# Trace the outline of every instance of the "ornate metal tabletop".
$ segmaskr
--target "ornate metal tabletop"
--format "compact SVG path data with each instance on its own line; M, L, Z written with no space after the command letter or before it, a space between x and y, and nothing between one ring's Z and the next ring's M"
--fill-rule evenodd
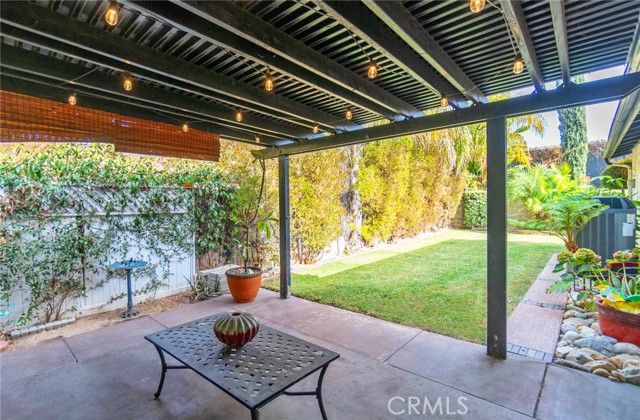
M190 368L244 405L252 411L252 418L258 418L258 409L280 395L314 395L318 398L323 418L327 418L322 403L321 391L322 379L329 364L340 356L339 354L272 328L262 325L255 339L238 349L231 349L219 341L213 333L213 326L216 319L220 313L174 327L146 336L147 340L154 344L160 355L163 366L162 378L155 398L160 396L166 369ZM316 391L300 392L286 392L287 388L322 368ZM163 351L169 354L185 366L167 366L164 359Z

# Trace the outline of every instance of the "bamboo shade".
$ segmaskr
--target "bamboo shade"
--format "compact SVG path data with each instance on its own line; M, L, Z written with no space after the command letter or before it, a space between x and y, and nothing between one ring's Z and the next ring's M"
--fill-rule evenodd
M219 135L189 128L188 132L184 133L180 124L172 125L76 106L36 97L4 91L0 91L0 143L5 142L100 142L114 144L116 151L141 154L213 161L219 161L220 147Z

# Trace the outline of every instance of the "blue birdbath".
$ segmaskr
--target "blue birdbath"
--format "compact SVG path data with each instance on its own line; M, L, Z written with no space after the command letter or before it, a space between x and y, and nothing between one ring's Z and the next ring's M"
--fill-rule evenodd
M131 271L136 268L141 268L147 266L148 262L140 260L135 260L132 259L114 263L108 267L115 270L118 269L122 269L126 270L127 274L127 291L128 295L127 310L121 314L121 318L130 318L139 315L139 311L133 309L132 293L131 278Z

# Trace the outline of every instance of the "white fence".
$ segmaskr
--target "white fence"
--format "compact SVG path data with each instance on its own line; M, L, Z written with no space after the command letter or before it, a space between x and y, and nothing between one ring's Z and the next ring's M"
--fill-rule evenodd
M149 262L149 266L145 269L132 270L132 288L134 292L144 290L148 287L154 276L147 275L160 261L160 257L151 252L144 239L134 237L129 233L123 233L119 239L130 243L127 255L112 251L107 258L107 264L99 264L95 272L87 270L83 280L87 291L85 295L74 299L67 299L63 306L64 317L79 316L126 307L127 299L127 284L124 269L116 272L107 269L109 264L132 258ZM187 279L191 280L195 272L196 259L194 234L190 234L189 250L176 252L168 263L168 274L160 268L156 269L157 274L167 274L159 278L162 285L152 292L134 295L134 304L145 300L153 296L162 297L182 292L190 288ZM107 225L99 220L106 215L101 210L110 198L107 193L97 199L94 191L88 196L79 188L74 200L85 200L85 208L90 208L92 222L85 234L90 234L92 230L104 230ZM28 300L29 296L27 291L14 291L9 299L6 312L0 318L0 329L10 329L21 313L27 310L29 305ZM69 212L51 217L51 222L46 224L44 232L58 226L74 222L78 214ZM108 217L116 217L125 222L131 222L139 213L132 207L116 213L110 213ZM165 214L179 216L188 212L187 203L173 208ZM38 324L41 320L34 318L30 325ZM114 301L115 296L123 296ZM139 201L145 197L137 197ZM168 244L165 249L169 249Z

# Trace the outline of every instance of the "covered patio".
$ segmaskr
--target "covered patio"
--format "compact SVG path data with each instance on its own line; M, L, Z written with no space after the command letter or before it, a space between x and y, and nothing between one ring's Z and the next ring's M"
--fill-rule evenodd
M297 298L282 301L276 293L262 289L257 300L249 304L235 304L229 295L140 318L90 332L62 339L56 339L29 349L1 354L1 400L2 418L77 418L110 419L122 417L142 419L224 419L249 418L248 410L191 371L168 371L162 396L154 401L153 394L160 376L160 364L157 354L142 336L218 312L236 309L256 314L261 322L339 353L341 357L328 368L322 393L328 418L365 420L423 416L458 416L476 419L558 419L608 418L612 412L606 395L616 395L615 417L632 418L637 411L637 387L612 382L604 378L523 356L511 355L507 362L485 357L482 346ZM281 396L260 410L261 419L320 419L316 398ZM313 389L316 383L316 374L295 386L296 390Z

